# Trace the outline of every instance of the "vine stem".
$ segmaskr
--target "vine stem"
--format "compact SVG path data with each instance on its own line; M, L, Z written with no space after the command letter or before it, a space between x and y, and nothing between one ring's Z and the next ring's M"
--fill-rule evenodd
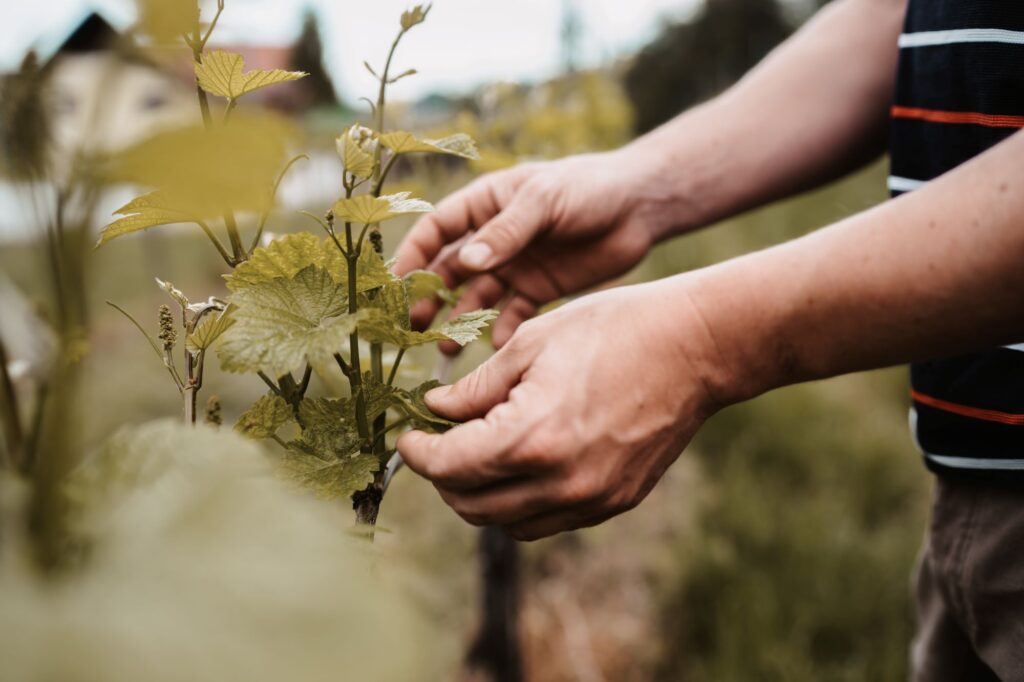
M1 401L0 405L3 409L3 429L5 437L5 449L6 457L5 466L10 467L20 463L24 436L14 383L8 369L8 358L2 339L0 339L0 392Z

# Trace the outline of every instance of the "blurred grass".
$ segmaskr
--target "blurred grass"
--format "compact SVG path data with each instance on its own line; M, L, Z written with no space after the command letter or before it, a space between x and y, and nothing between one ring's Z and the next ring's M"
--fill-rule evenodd
M909 586L913 563L922 537L929 482L907 431L906 371L890 369L782 389L727 410L708 421L690 449L701 466L710 494L699 510L696 533L675 543L675 568L659 582L662 649L657 680L822 680L905 679L912 624ZM798 236L884 200L884 172L880 163L838 184L757 212L659 248L636 276L645 278L697 267Z

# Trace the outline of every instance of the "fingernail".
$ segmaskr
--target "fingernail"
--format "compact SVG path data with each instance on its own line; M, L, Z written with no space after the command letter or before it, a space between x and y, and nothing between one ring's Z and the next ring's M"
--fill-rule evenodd
M459 253L460 262L467 267L474 269L482 269L486 267L493 254L492 250L487 244L480 242L468 244L461 249Z
M443 401L444 399L450 391L451 387L449 386L442 386L431 390L425 394L424 398L427 403Z

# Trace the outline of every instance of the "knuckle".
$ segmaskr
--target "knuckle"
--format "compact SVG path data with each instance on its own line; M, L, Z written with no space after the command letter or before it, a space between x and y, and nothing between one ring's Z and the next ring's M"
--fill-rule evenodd
M569 478L562 486L560 498L564 504L575 505L600 500L604 491L594 477L589 475L580 473Z

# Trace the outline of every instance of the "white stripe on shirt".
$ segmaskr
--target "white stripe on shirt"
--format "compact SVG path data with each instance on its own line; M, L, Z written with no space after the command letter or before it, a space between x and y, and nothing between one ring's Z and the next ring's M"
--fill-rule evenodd
M890 191L901 192L910 192L922 187L928 182L896 176L889 176L887 180L887 186Z
M901 48L911 48L946 45L965 43L998 43L1024 45L1024 32L999 29L974 28L969 29L942 30L900 34L897 45Z

